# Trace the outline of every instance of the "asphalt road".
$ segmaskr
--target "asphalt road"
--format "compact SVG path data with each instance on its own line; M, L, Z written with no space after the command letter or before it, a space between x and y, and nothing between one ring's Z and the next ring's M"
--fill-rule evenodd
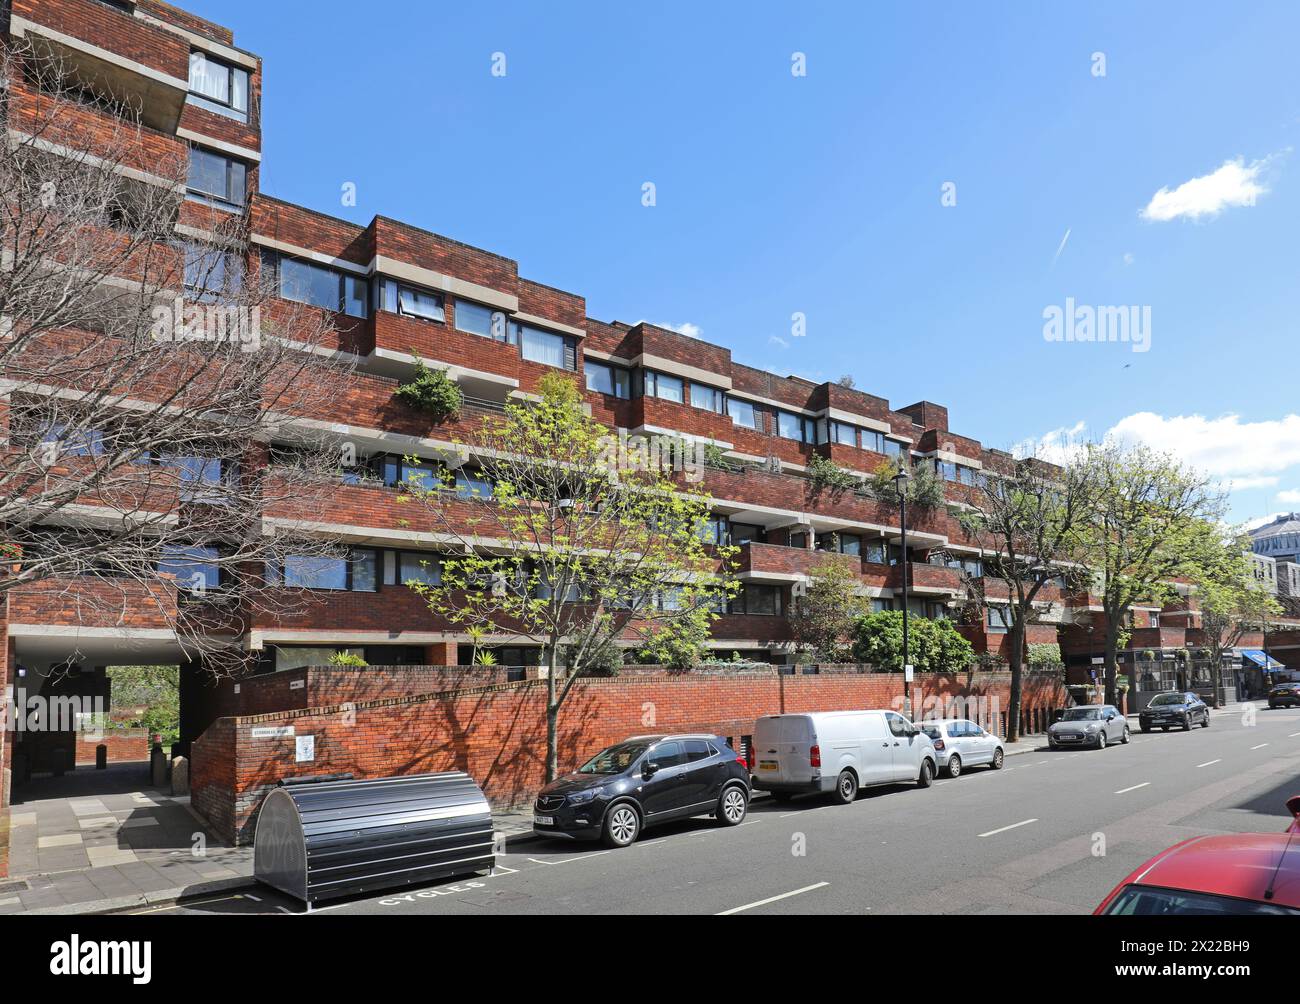
M524 843L500 859L497 873L421 889L355 899L316 909L311 917L341 913L378 915L660 913L668 914L889 913L1089 913L1111 888L1141 862L1181 839L1208 832L1283 831L1290 819L1284 799L1300 791L1300 712L1262 710L1251 724L1235 712L1216 713L1211 729L1134 735L1130 744L1101 751L1041 751L1010 757L1001 773L980 767L926 790L900 785L866 792L850 807L808 798L780 806L759 797L742 826L726 830L705 817L650 830L635 846L616 851L554 839ZM149 912L173 914L302 913L299 904L262 889Z

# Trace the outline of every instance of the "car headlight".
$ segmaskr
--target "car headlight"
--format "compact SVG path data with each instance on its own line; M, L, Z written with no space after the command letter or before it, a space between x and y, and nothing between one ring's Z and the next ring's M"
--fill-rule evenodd
M1097 724L1093 723L1086 726L1085 729L1086 732L1095 732L1098 728Z
M569 793L567 797L568 802L575 805L587 803L594 799L600 792L601 788L593 788Z

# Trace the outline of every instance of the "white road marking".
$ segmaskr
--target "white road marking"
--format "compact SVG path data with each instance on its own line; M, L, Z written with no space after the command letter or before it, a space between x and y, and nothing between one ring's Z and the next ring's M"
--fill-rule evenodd
M1266 746L1270 744L1266 743L1262 743L1255 746L1251 747L1251 751L1257 750Z
M1222 762L1222 758L1218 758L1204 763L1198 764L1197 767L1203 767L1212 765L1217 763Z
M1050 760L1044 760L1037 763L1042 764L1047 764L1051 762Z
M540 865L559 865L576 861L586 860L593 857L612 853L611 849L573 857L552 861L547 861L529 857L528 860Z
M1029 824L1037 822L1038 818L1032 818L1013 824L977 835L982 838L994 835Z
M782 900L828 886L829 882L823 881L818 883L741 906L720 912L716 916L727 916Z
M1296 732L1296 733L1289 734L1288 738L1291 738L1300 736L1300 732Z
M1143 782L1143 783L1128 787L1115 792L1116 795L1133 791L1148 786L1152 782Z

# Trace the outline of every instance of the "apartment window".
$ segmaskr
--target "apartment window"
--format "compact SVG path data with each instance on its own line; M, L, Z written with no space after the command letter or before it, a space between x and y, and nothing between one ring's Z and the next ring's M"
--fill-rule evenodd
M692 407L707 410L721 414L724 406L724 396L722 391L702 384L692 383L690 387L690 402Z
M722 545L727 543L727 518L720 516L712 516L701 522L698 535L703 542L714 545Z
M835 551L840 553L858 556L862 554L862 544L861 537L855 534L847 533L820 533L816 535L816 548L825 551Z
M877 431L869 430L862 430L861 435L861 448L879 453L885 453L885 444L883 435Z
M681 378L676 377L651 370L644 370L644 395L650 396L681 404L684 400L684 384Z
M943 480L952 482L957 480L957 464L948 461L934 460L934 468L936 472Z
M957 470L957 478L960 483L972 486L978 485L982 483L982 477L978 471L973 468L962 465L958 465Z
M573 347L563 336L524 325L517 325L523 359L558 368L572 370L576 368L576 360Z
M865 544L864 558L868 563L882 564L886 564L886 549L883 541L870 541Z
M368 316L367 301L367 282L365 278L309 261L269 255L263 259L277 272L277 288L282 298L361 318Z
M584 360L584 370L587 390L625 399L630 397L630 374L628 370L602 363Z
M219 589L221 579L218 548L211 546L164 545L157 568L159 573L170 574L174 576L178 588L194 592Z
M728 543L738 546L754 542L764 543L766 539L766 530L761 526L730 521L728 531Z
M837 444L854 447L858 447L858 429L854 426L832 420L829 427L830 431L830 441ZM863 438L863 448L873 448L867 445L866 438L871 434L864 431L862 434Z
M750 584L745 584L729 604L729 613L736 614L776 616L781 615L781 587Z
M810 443L814 441L814 424L812 420L796 414L780 411L777 415L777 420L778 435L783 438L794 440L800 442Z
M187 188L190 193L206 200L232 207L242 207L246 204L247 188L247 168L242 161L192 145L189 149L189 162Z
M890 598L876 599L871 600L871 612L876 613L891 611L894 609L894 602L891 597Z
M400 283L388 278L380 278L379 283L379 309L404 316L439 322L445 321L444 301L441 294Z
M441 468L429 463L420 463L401 457L389 455L382 458L382 476L384 484L389 487L404 485L428 491L443 487L445 483L441 476Z
M455 472L455 486L457 494L460 498L469 498L476 497L491 498L494 494L494 483L477 471L461 469Z
M329 591L351 591L374 592L378 587L378 553L372 549L356 548L346 555L287 555L278 566L269 568L268 575L272 581L288 587Z
M428 585L439 585L441 581L441 562L437 555L415 552L401 552L398 556L398 581L403 584L413 582Z
M758 413L751 402L729 396L726 399L726 409L734 424L742 427L761 431L758 422Z
M898 441L885 438L882 444L883 447L882 452L891 457L898 457L902 452L904 445Z
M215 59L202 52L194 51L190 57L189 81L190 101L202 107L237 119L244 122L248 122L249 76L247 70Z
M202 301L211 301L237 294L242 289L243 273L243 259L235 253L188 242L181 245L184 258L184 289L191 299Z
M509 328L504 312L493 310L486 306L463 300L455 300L454 315L455 325L458 330L503 342L507 341L509 334Z
M1010 628L1010 613L1008 607L992 606L988 608L987 624L989 633L1004 633Z

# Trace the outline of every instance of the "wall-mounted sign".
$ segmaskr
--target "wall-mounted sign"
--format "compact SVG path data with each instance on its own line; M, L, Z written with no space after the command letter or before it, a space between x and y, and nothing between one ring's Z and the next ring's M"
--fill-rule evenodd
M293 680L295 681L290 681L289 686L290 690L302 689L305 685L305 680Z
M286 727L254 727L251 731L251 739L257 739L283 738L294 736L295 730L293 726Z
M314 751L314 735L301 735L296 737L296 762L307 762L314 761L315 756Z

